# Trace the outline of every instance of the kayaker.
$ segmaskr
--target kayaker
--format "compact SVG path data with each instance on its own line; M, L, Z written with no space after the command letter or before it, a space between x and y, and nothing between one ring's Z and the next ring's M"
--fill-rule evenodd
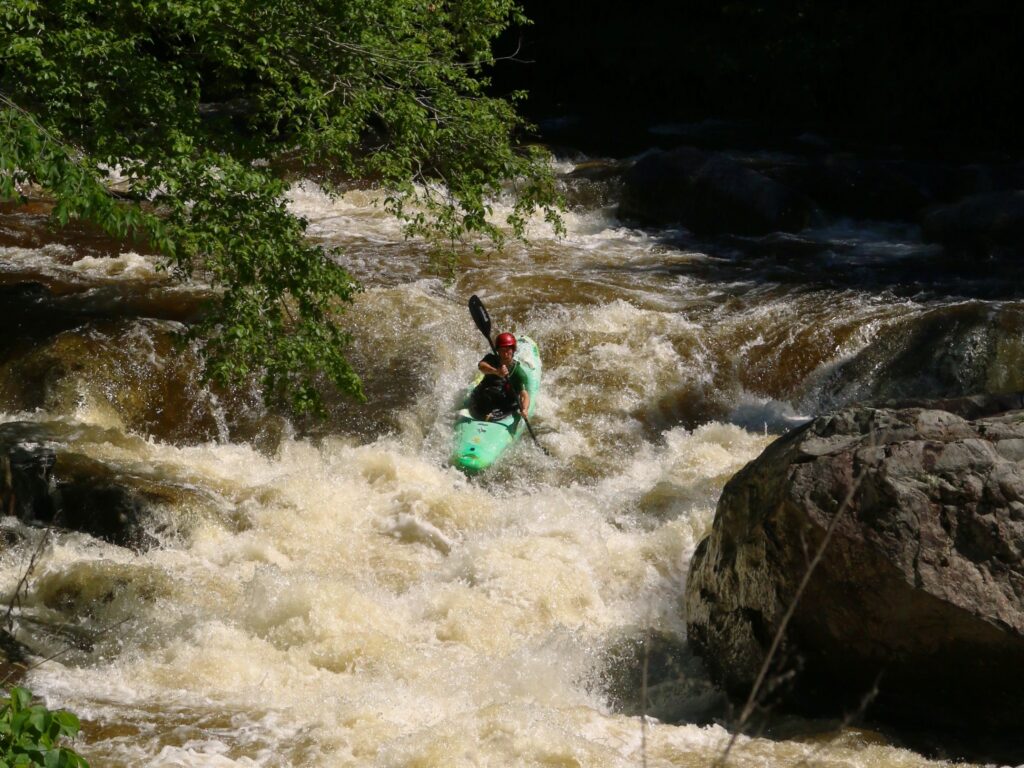
M529 403L526 373L514 358L516 347L515 335L506 332L498 335L495 341L495 353L489 353L480 360L478 367L485 377L472 392L470 410L475 419L494 420L517 408L524 413L528 413Z

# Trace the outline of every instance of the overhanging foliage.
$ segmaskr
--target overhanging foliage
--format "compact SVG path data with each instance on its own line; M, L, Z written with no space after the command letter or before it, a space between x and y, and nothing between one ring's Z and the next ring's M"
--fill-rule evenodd
M261 378L267 398L288 398L299 412L318 409L323 376L343 391L362 398L360 381L343 355L348 339L337 316L359 287L326 250L305 240L306 222L286 210L280 160L299 164L327 185L340 177L370 179L386 191L387 208L405 222L408 232L441 244L479 233L500 244L507 231L521 237L526 217L539 207L557 228L557 195L543 154L518 150L513 138L524 126L510 102L485 95L485 69L494 61L490 43L510 22L523 20L512 0L240 0L8 0L0 8L0 199L16 199L27 182L40 186L55 198L54 221L85 220L163 254L179 277L200 276L218 286L222 298L200 327L208 375L225 384ZM492 222L488 203L508 180L516 180L517 202L503 227ZM128 180L127 191L114 196L108 190L109 168Z

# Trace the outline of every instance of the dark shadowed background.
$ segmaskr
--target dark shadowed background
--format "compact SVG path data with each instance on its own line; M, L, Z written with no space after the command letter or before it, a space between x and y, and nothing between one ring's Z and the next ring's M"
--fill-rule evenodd
M811 2L807 0L768 2L697 0L661 5L600 0L525 0L523 6L535 24L509 32L497 52L529 63L502 62L494 82L501 91L524 87L531 95L526 107L547 139L561 139L607 151L630 150L652 143L640 137L654 124L718 119L753 122L748 128L766 134L812 131L853 143L900 145L936 153L1020 148L1022 135L1014 114L1024 75L1020 60L1024 12L1020 3L1001 0L970 2Z

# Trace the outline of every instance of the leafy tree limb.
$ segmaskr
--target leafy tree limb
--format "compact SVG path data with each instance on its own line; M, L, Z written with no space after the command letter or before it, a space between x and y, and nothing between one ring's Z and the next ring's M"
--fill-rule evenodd
M436 247L480 235L500 246L507 236L523 237L527 217L539 208L557 230L559 198L544 154L517 148L514 137L526 127L511 102L487 96L485 70L493 63L492 40L511 23L525 21L512 0L275 0L173 0L7 0L0 13L0 200L17 200L26 184L36 184L54 197L56 225L78 218L163 255L177 276L206 279L220 291L220 299L199 328L208 376L231 385L259 378L269 399L288 399L299 412L320 409L322 378L352 396L363 398L361 383L343 354L349 339L338 318L359 288L330 251L305 241L306 222L285 208L286 183L274 169L297 162L332 192L339 177L371 179L386 192L386 208L405 223L407 235L426 237ZM505 223L495 223L490 202L513 180L516 200ZM116 197L108 191L113 168L128 184Z

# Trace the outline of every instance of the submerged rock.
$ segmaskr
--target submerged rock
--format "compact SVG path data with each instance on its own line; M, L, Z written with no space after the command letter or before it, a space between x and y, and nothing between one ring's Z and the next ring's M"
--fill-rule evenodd
M237 438L272 451L287 427L282 413L270 411L263 402L257 381L230 389L206 382L197 350L185 342L183 331L202 318L215 292L197 285L181 286L159 268L159 259L120 249L122 245L89 228L74 226L55 235L47 218L49 203L35 203L15 208L0 206L0 303L9 332L0 337L0 409L10 412L44 409L54 416L89 416L85 419L180 445Z
M1013 261L1018 260L1021 247L1024 246L1024 190L1014 190L975 195L953 204L932 208L923 216L922 230L925 241L942 243L949 250L984 256L1004 256Z
M978 740L1014 735L1024 715L1020 684L1024 676L1024 409L968 420L942 410L851 408L816 420L776 441L728 483L720 499L711 535L700 543L692 562L686 593L689 639L719 682L738 699L746 698L812 558L835 519L834 533L796 606L773 666L770 683L792 677L784 695L788 703L820 713L851 711L878 685L869 715L899 725L970 733ZM976 413L990 412L1006 400L987 406L974 397L964 408Z
M572 171L559 179L559 189L570 209L586 212L612 205L619 197L624 166L620 161L596 159L577 163Z
M100 321L84 324L8 354L0 367L0 408L12 413L42 409L54 415L76 416L88 412L90 420L176 444L190 444L232 438L250 441L257 446L272 448L280 439L284 426L282 418L266 409L256 388L228 390L203 382L201 362L193 347L180 343L176 325L160 321L139 319Z
M915 220L928 201L921 184L914 180L907 169L897 164L871 160L848 154L832 154L821 158L813 158L780 166L770 172L773 177L805 194L824 210L837 215L880 220Z
M1020 305L973 301L941 307L903 318L880 330L872 342L855 355L826 373L823 378L807 380L805 387L809 409L841 407L856 402L879 404L909 399L957 398L980 393L1011 393L1024 389L1024 312Z
M0 502L3 515L13 515L27 522L51 525L86 533L114 544L144 551L157 544L161 526L155 513L160 509L180 506L184 501L201 501L196 491L168 480L120 469L89 457L67 445L79 428L53 423L10 422L0 425ZM132 440L110 430L110 442Z
M683 147L669 152L652 152L643 157L625 174L618 216L647 224L664 225L681 223L697 234L721 234L759 235L779 231L796 232L810 225L813 206L804 196L781 184L724 156Z

